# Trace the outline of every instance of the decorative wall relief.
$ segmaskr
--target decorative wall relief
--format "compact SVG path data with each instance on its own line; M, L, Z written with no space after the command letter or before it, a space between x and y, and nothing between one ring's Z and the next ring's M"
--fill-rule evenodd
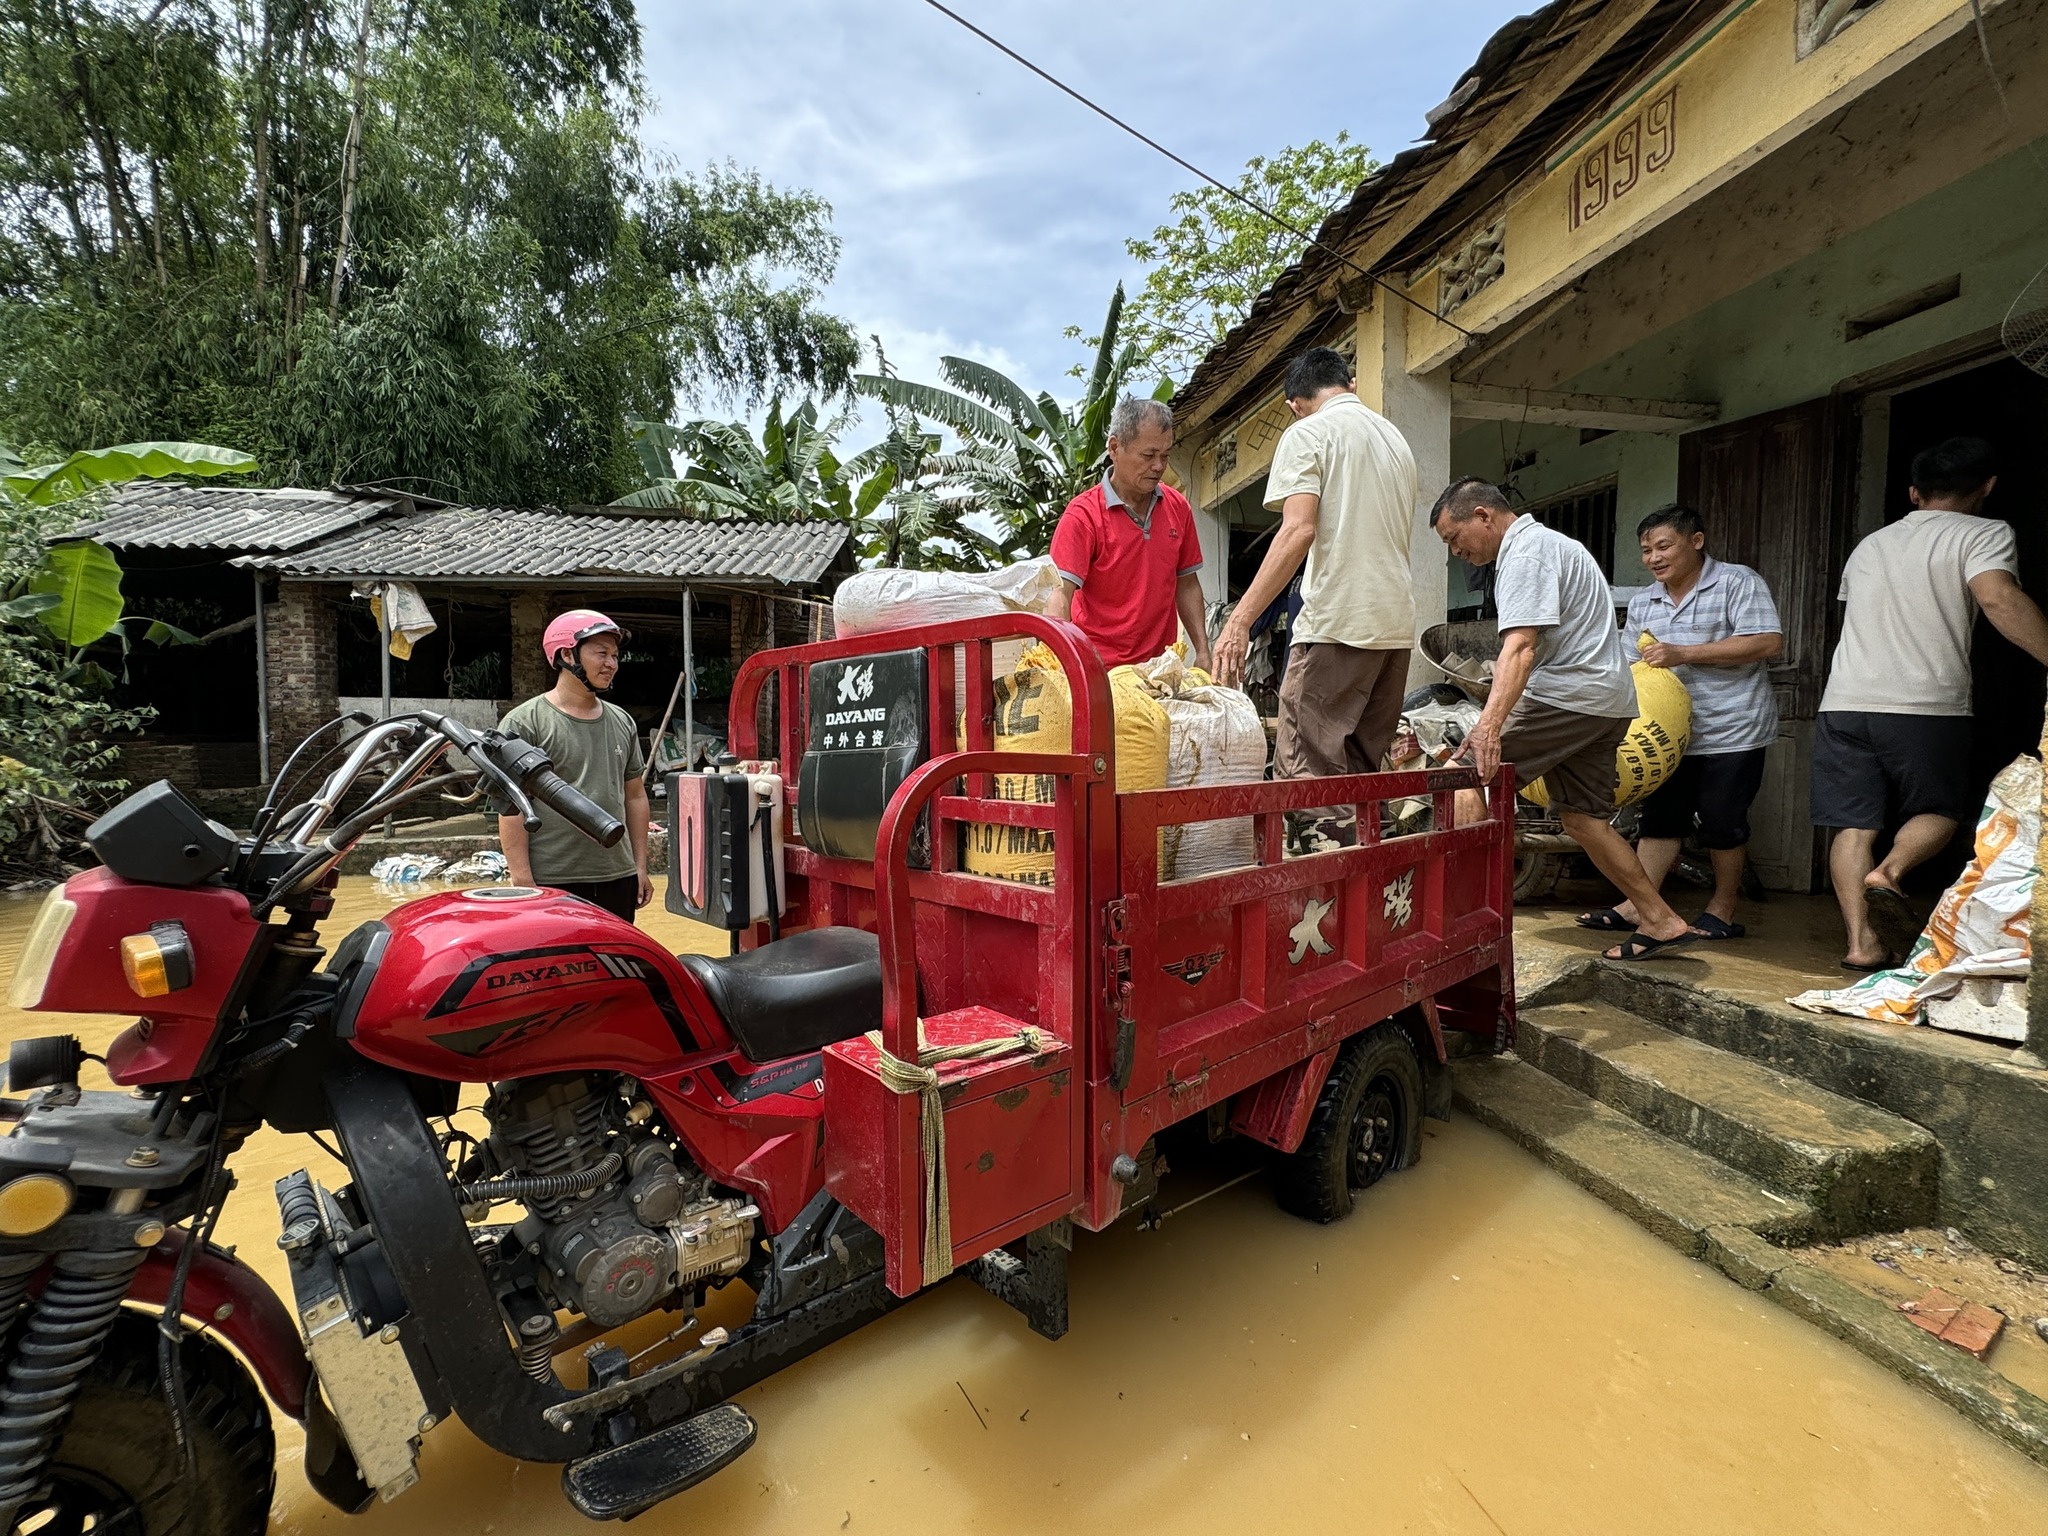
M1678 125L1676 107L1678 87L1675 81L1620 122L1605 139L1595 144L1581 159L1567 198L1569 226L1573 231L1592 220L1639 185L1643 179L1664 169L1675 156Z
M1830 41L1877 4L1879 0L1800 0L1797 16L1797 55L1801 58Z
M1475 233L1459 248L1441 261L1440 309L1447 314L1499 279L1505 271L1506 220L1503 214Z

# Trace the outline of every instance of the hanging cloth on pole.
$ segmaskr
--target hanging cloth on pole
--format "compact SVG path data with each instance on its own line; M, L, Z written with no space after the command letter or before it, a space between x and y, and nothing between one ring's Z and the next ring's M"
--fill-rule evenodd
M386 625L385 614L389 613L390 654L401 660L409 660L415 645L439 628L427 603L412 582L386 581L359 585L353 589L351 596L369 600L372 616L382 630Z

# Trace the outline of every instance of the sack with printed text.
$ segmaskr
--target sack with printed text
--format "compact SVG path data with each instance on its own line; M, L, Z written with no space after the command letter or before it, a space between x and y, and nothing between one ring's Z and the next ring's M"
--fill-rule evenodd
M1072 751L1072 698L1067 679L1050 648L1036 644L1025 652L1012 672L995 680L994 749L1060 755ZM1133 669L1125 666L1109 672L1115 730L1115 781L1118 792L1164 787L1169 734L1166 714L1141 686ZM1044 829L975 823L964 825L963 867L969 872L1038 885L1053 884L1054 834ZM1047 775L996 775L995 798L1049 804L1055 799L1056 780Z
M1903 1024L1922 1024L2018 1042L2026 1040L2025 991L2031 956L2031 910L2037 878L2041 827L2042 763L2023 754L1995 778L1978 821L1971 862L1941 898L1910 953L1897 968L1873 973L1846 988L1811 990L1787 1000L1804 1009Z

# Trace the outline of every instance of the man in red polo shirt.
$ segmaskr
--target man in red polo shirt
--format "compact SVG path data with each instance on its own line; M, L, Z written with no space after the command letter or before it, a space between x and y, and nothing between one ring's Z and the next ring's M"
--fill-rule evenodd
M1066 507L1051 542L1051 557L1063 581L1054 616L1071 619L1090 638L1107 667L1150 661L1172 645L1184 626L1193 649L1192 664L1209 671L1211 655L1199 578L1202 556L1190 506L1182 494L1161 483L1173 444L1173 416L1164 402L1125 396L1114 409L1107 438L1108 474Z

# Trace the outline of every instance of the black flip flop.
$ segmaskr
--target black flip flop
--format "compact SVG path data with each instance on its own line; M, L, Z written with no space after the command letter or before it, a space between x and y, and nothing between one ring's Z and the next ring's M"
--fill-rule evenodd
M1709 942L1722 942L1746 937L1746 927L1740 923L1730 923L1709 912L1704 912L1690 924L1698 936Z
M1616 908L1612 908L1584 913L1574 919L1575 925L1583 929L1605 932L1633 932L1636 925L1621 916Z
M1921 923L1907 899L1901 892L1886 886L1866 885L1864 891L1867 914L1873 931L1888 951L1902 955L1909 953L1921 934Z
M1656 940L1636 930L1619 947L1622 952L1618 955L1603 953L1603 958L1622 963L1635 963L1672 952L1698 941L1698 936L1688 931L1669 940Z
M1899 963L1897 959L1889 957L1882 962L1875 964L1864 964L1853 962L1845 958L1838 962L1840 968L1847 971L1866 974L1895 969Z

